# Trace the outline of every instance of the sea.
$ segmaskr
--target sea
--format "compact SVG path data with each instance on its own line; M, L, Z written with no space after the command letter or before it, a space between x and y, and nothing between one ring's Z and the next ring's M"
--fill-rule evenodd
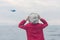
M0 25L0 40L27 40L26 31L22 29L18 28L18 26L16 25ZM47 27L43 29L44 36L45 40L60 40L60 25L48 25Z

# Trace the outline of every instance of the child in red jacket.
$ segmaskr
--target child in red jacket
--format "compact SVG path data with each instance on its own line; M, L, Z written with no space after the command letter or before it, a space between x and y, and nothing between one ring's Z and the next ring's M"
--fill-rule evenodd
M47 25L48 27L48 24L45 19L41 18L40 17L37 13L31 13L26 20L22 20L19 24L19 28L23 28L22 29L26 30L27 34L27 40L45 40L44 37L43 30ZM29 22L30 23L25 24L28 20ZM39 23L39 19L40 21L43 23Z

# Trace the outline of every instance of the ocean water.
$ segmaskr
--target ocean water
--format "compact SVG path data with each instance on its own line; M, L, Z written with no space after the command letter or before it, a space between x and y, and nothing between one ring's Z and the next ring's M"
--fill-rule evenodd
M48 27L44 29L44 32L45 40L60 40L60 26L58 25L51 25L53 26L48 26Z
M18 28L18 26L16 25L0 25L0 40L27 40L26 34L25 30ZM44 29L44 34L45 40L60 40L60 26L58 25L50 25Z

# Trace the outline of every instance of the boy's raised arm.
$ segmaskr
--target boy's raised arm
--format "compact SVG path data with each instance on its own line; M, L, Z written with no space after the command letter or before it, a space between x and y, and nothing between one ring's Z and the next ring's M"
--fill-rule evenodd
M26 29L26 26L24 25L26 22L26 20L22 20L19 24L18 27L24 29Z
M43 23L42 26L44 29L47 25L48 27L48 24L46 20L42 18L40 18L40 21Z

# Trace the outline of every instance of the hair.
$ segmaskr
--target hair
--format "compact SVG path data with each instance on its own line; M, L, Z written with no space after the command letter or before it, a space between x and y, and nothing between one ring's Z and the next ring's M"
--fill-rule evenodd
M32 13L28 16L30 17L31 16L39 16L39 14L37 13Z
M33 17L37 17L37 19L39 15L37 14L39 13L31 13L29 16L29 21L30 23L30 18Z
M33 14L38 14L36 13L30 13L30 15Z

